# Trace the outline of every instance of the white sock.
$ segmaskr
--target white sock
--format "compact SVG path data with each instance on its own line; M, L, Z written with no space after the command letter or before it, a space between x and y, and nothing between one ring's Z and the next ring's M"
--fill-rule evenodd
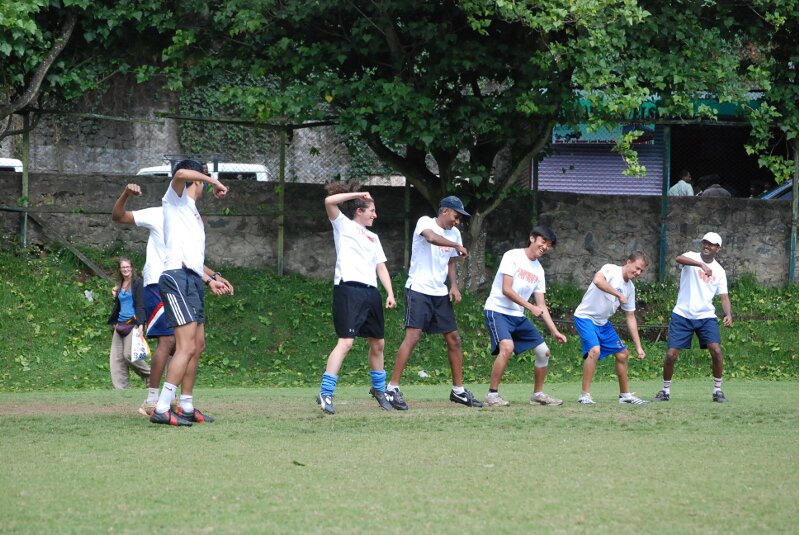
M663 383L663 389L666 394L669 394L670 392L671 382L673 381L669 380L670 381L664 380Z
M626 392L622 393L621 391L620 396L620 398L627 398L631 397L631 393L630 392Z
M386 390L390 390L394 391L399 390L399 385L396 385L390 382L386 384Z
M159 392L158 388L148 388L148 395L146 401L146 403L153 403L157 402L159 396Z
M713 378L713 383L714 391L715 393L720 391L721 389L723 379L721 378Z
M181 395L180 400L181 410L184 412L190 412L194 411L193 400L192 395Z
M452 388L452 389L456 394L460 394L464 393L465 390L463 386L457 386L453 385Z
M159 413L167 412L170 408L171 401L174 399L175 393L177 389L176 385L166 382L165 382L159 396L155 411Z

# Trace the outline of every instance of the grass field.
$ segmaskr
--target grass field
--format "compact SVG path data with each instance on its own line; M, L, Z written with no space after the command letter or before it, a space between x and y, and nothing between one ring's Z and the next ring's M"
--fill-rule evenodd
M447 402L448 386L410 386L404 389L411 411L383 413L367 394L367 385L338 387L336 416L324 416L313 402L315 388L197 389L198 404L220 421L184 429L153 426L135 412L144 391L102 391L0 394L0 533L377 533L798 533L798 382L726 381L727 405L711 404L709 380L676 380L672 402L633 407L616 404L616 383L605 381L594 384L595 408L576 404L577 383L553 383L547 390L567 400L562 407L529 406L530 385L503 385L503 395L514 404L506 409L469 409ZM636 381L639 394L649 398L659 389L658 381ZM487 386L472 384L472 390L482 398Z

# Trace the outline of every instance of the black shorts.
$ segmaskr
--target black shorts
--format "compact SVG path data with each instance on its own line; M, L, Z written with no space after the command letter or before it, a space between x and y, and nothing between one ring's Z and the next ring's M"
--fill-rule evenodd
M167 325L172 328L195 322L199 324L205 324L204 309L204 285L201 276L186 268L163 271L159 281L159 289L163 302Z
M432 296L406 288L405 293L406 308L405 323L405 328L417 328L429 334L445 334L458 330L453 307L449 295L439 296Z
M381 295L376 287L354 282L341 282L334 286L332 310L336 333L339 338L357 338L355 337L384 339L384 316Z

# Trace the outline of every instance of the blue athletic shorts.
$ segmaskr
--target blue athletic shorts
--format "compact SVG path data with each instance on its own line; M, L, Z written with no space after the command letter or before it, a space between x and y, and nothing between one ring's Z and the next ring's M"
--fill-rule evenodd
M376 287L354 282L341 282L334 286L332 309L335 330L339 338L353 338L360 337L380 339L384 339L384 319L382 298Z
M619 337L611 322L607 322L601 326L597 326L589 319L577 317L573 317L573 321L576 329L581 339L583 357L586 358L589 351L594 347L600 346L600 355L598 360L601 360L610 355L615 354L627 349Z
M145 309L147 321L145 333L147 337L152 338L166 336L174 336L174 331L167 324L158 284L151 284L144 288L145 296Z
M429 334L446 334L457 330L457 325L453 308L449 295L439 296L432 296L406 288L405 293L406 310L405 319L405 328L417 328Z
M159 289L163 301L167 325L173 328L195 322L199 324L205 324L204 309L204 285L201 276L186 268L163 271L159 281Z
M499 343L503 340L512 340L514 344L514 354L517 355L523 352L536 347L545 342L542 335L529 319L523 316L512 316L489 310L484 310L485 322L490 334L492 355L497 355L499 351Z
M705 349L709 343L721 343L721 340L717 318L710 318L695 320L691 320L681 316L673 312L671 316L668 332L668 347L679 349L690 349L693 335L696 333L700 343L700 348Z

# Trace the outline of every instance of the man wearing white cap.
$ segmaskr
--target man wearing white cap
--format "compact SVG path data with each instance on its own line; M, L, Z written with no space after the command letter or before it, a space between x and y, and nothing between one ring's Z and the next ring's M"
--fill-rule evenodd
M687 252L677 257L676 262L681 265L681 271L678 298L672 313L669 326L668 347L663 366L663 388L656 396L656 401L669 401L674 365L681 349L691 349L692 336L697 333L701 348L707 348L711 355L714 387L712 401L722 403L727 401L721 388L723 373L723 355L713 296L719 295L724 313L723 324L730 328L733 323L731 305L728 294L726 272L714 258L721 248L722 242L721 237L716 232L708 232L702 237L701 252Z

